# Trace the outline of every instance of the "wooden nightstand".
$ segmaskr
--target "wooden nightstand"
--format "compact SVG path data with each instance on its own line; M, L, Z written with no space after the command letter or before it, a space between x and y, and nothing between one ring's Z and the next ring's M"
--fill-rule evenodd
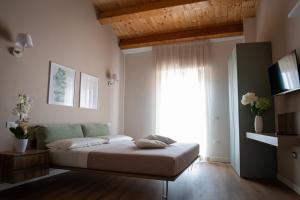
M29 150L24 153L8 152L0 152L0 182L13 183L23 181L42 176L49 174L49 154L48 150Z

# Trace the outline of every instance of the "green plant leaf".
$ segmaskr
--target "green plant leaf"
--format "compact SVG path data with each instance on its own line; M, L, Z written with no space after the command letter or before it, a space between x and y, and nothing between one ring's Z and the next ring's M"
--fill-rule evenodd
M12 127L8 129L14 134L14 136L18 139L26 139L27 137L27 136L22 128L20 127L12 128Z

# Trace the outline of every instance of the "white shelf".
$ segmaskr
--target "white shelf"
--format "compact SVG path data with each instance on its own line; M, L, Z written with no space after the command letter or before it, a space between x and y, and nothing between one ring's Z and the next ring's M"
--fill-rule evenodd
M257 133L247 132L246 135L247 138L261 142L271 145L276 146L278 146L278 138L274 135L276 134L267 134Z
M300 2L299 0L289 13L288 16L288 18L291 18L295 17L300 16Z

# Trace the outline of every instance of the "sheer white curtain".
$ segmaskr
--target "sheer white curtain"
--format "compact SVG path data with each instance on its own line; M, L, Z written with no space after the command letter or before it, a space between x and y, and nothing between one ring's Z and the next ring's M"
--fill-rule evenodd
M196 142L200 144L200 154L203 158L207 158L207 145L208 115L207 103L208 97L206 81L206 55L207 43L203 42L196 42L191 43L168 45L154 47L154 52L156 63L156 116L156 132L159 134L168 136L182 142Z

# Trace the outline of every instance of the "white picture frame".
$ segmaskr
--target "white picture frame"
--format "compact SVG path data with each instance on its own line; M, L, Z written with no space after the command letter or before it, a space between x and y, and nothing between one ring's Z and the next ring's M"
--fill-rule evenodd
M75 84L76 72L75 70L59 64L52 62L50 62L50 70L49 85L48 100L48 104L67 106L73 107L74 106L74 102Z
M80 108L93 109L97 110L98 109L98 105L99 85L99 78L96 77L85 73L81 72L80 77Z

